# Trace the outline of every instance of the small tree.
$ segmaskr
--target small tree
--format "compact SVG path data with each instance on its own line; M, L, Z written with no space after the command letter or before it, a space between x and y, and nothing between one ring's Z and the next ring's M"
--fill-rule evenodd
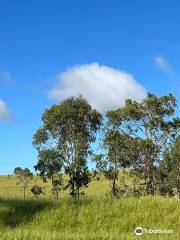
M52 185L53 186L52 189L52 193L55 194L55 195L58 200L59 194L59 193L62 189L63 185L63 177L62 173L58 173L60 174L57 174L53 176Z
M136 144L136 139L131 138L128 136L119 132L118 129L107 128L104 132L102 139L102 144L103 154L95 155L94 158L95 163L96 161L96 166L97 170L103 173L104 173L105 178L107 178L111 183L111 187L113 196L118 196L126 189L120 189L117 185L116 183L119 177L120 172L121 170L121 174L124 174L124 170L132 165L137 157L136 158L135 152L136 154L135 142ZM122 182L123 187L125 187L125 181ZM112 127L111 123L109 121L108 126L110 123L110 127ZM123 175L123 179L124 181L124 177Z
M73 177L69 180L68 184L63 188L65 189L69 187L70 187L71 191L72 191L72 186L75 181L76 185L76 188L75 195L73 195L73 192L71 192L71 194L74 198L74 196L79 200L80 196L80 189L83 187L88 187L89 182L91 182L92 178L96 175L94 174L93 174L89 171L87 166L85 165L79 165L79 167L77 167L76 171L76 175L72 176ZM66 173L69 173L68 169L67 171L66 169Z
M35 185L31 188L31 191L34 195L35 196L37 197L41 195L42 193L43 195L43 190L41 186Z
M56 196L57 199L59 195L59 192L62 188L63 181L62 170L63 163L61 154L54 148L49 149L47 148L48 149L43 149L39 150L38 161L37 165L35 165L35 170L39 172L38 173L44 182L46 182L49 180L51 180L52 187L52 191Z
M33 177L33 173L27 168L21 169L23 168L18 167L14 169L14 174L17 176L18 180L17 184L21 185L23 188L23 196L25 200L26 194L26 190L30 181L31 181Z
M122 181L123 188L125 188L124 172L126 168L131 167L134 162L137 158L137 152L138 139L122 131L120 127L119 120L119 112L115 110L111 111L108 111L106 115L105 121L102 128L102 132L100 146L102 150L103 154L101 154L94 156L94 161L95 159L97 169L101 172L103 172L105 177L111 182L111 187L113 196L118 196L126 189L120 189L117 185L117 181L119 177L120 169L123 176Z

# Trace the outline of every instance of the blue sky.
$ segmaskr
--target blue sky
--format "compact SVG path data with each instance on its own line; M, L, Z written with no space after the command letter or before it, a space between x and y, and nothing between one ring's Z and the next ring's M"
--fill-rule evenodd
M41 123L41 113L48 107L71 94L77 94L81 91L90 102L101 111L105 111L110 106L115 107L118 103L123 104L124 99L128 96L140 100L148 90L160 95L172 92L180 101L180 70L179 66L180 50L180 33L179 29L180 21L180 4L178 0L155 0L148 1L140 0L85 0L50 0L33 0L29 1L17 0L0 0L0 136L0 174L12 173L16 166L32 168L36 161L36 153L32 146L32 135ZM115 93L121 95L118 99Z

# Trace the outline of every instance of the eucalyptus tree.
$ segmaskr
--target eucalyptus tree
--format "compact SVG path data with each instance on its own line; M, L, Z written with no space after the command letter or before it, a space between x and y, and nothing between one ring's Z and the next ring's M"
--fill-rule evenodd
M71 196L79 198L80 188L88 185L89 181L91 180L89 171L87 165L87 160L92 154L91 144L95 141L97 132L101 126L102 118L101 114L94 110L87 101L81 97L71 97L63 101L59 104L53 105L50 109L46 109L42 117L42 127L38 129L33 138L33 142L34 146L38 149L39 155L42 150L55 148L59 155L62 161L65 172L68 174L69 178L68 184L63 188L69 188Z
M180 135L176 140L174 144L173 143L172 148L165 152L163 160L161 161L158 173L159 173L158 178L159 176L159 189L161 194L164 195L170 195L168 196L176 195L179 199L180 197Z
M96 163L96 167L100 172L104 173L104 175L111 183L111 188L113 196L119 196L120 190L117 184L117 181L119 177L120 169L122 174L126 168L130 167L137 157L137 153L135 145L137 144L137 140L128 135L121 132L119 128L119 123L116 118L116 114L112 114L112 110L106 113L106 120L102 129L101 141L100 145L102 152L101 154L94 155L94 160ZM121 185L125 185L124 181Z
M175 97L171 94L164 96L158 97L153 94L149 93L146 98L141 102L134 101L127 99L124 107L114 110L108 112L108 118L115 122L119 132L125 135L134 139L138 139L139 144L136 146L139 153L139 161L136 161L134 165L135 168L141 175L145 180L147 194L154 194L155 188L155 173L158 163L162 159L162 155L166 149L170 146L179 132L180 128L180 119L175 117L176 101Z
M46 182L49 180L51 181L52 189L51 188L53 194L54 193L57 199L59 195L59 193L62 189L63 185L63 176L62 171L63 163L62 156L56 148L52 146L50 149L50 147L46 148L38 148L38 161L37 165L34 166L36 170L44 182ZM38 131L36 137L36 141L39 141L41 137L40 131Z
M23 195L25 201L26 195L26 190L30 181L33 179L33 174L28 168L24 168L24 169L20 167L16 167L14 170L14 174L17 176L18 180L17 184L22 186L23 188Z

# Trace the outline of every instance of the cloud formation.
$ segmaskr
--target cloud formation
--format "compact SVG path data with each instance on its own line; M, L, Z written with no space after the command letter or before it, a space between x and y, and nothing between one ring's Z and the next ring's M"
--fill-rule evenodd
M0 121L8 121L12 120L12 116L10 111L8 107L5 102L0 99Z
M110 109L114 109L124 105L126 99L130 98L134 100L140 101L146 97L146 90L136 81L132 75L124 71L117 70L97 63L90 63L92 64L78 65L70 68L63 72L59 74L58 79L58 83L54 88L49 91L48 96L51 98L61 100L71 96L77 96L81 95L87 99L91 105L99 111L103 113Z
M163 57L158 56L157 55L154 59L156 65L162 70L168 73L172 74L173 73L173 69L172 68Z

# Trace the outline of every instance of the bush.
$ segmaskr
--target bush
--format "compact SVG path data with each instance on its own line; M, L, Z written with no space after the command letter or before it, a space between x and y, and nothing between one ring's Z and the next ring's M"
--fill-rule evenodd
M43 190L41 186L35 185L31 188L31 192L35 195L34 196L38 197L39 195L43 194Z

